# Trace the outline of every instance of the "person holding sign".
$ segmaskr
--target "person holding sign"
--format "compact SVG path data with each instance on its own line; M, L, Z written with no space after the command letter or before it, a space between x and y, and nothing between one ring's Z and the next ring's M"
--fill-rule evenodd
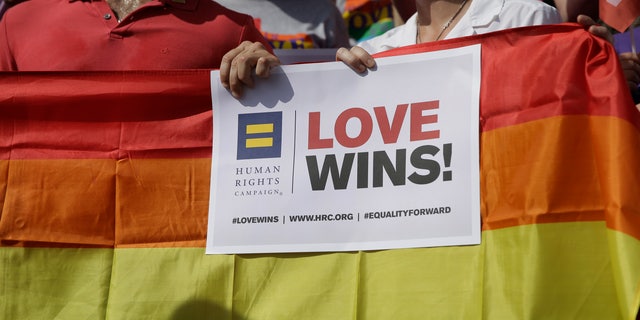
M118 0L96 1L61 0L10 0L19 3L7 10L0 23L0 71L69 71L110 70L149 70L218 68L225 53L236 47L245 40L269 45L256 27L251 16L230 10L213 1L205 0Z
M336 59L344 62L357 72L363 72L368 68L373 68L375 64L372 54L403 46L486 33L511 28L547 24L562 23L563 19L555 8L537 0L415 0L417 11L405 24L393 29L382 35L363 42L349 49L342 47L336 52ZM281 61L260 44L247 41L224 55L220 70L220 81L237 99L241 96L245 87L253 87L253 73L259 77L268 77L272 67L279 65ZM612 43L612 36L606 27L599 25L588 16L578 15L577 22L587 27L589 32Z
M374 66L374 62L370 55L380 52L403 46L486 33L511 28L536 25L560 23L562 19L556 9L540 1L532 0L487 0L483 1L471 0L416 0L416 6L417 12L402 25L380 36L364 42L350 49L344 48L339 49L337 53L337 59L345 62L355 70L361 72Z
M537 0L416 0L417 12L403 24L379 36L363 42L349 49L344 47L337 50L336 59L344 62L359 73L376 65L371 54L402 46L485 33L510 28L535 25L560 23L562 19L556 9ZM251 87L253 83L252 74L254 70L258 77L268 77L270 68L279 65L279 60L271 54L260 44L245 42L225 55L220 70L221 83L236 97L241 97L245 85Z
M380 52L407 45L485 33L497 30L527 25L534 25L558 23L565 21L552 7L541 2L517 0L504 2L504 6L499 6L503 1L498 1L474 2L465 10L465 6L470 0L462 0L457 8L449 1L424 1L416 1L418 8L418 12L408 20L406 24L370 41L365 41L350 49L342 48L337 51L337 60L343 61L358 72L363 72L368 68L374 67L375 63L371 55ZM633 98L637 104L639 95L637 87L640 80L640 59L637 54L628 53L619 55L620 61ZM598 24L589 16L581 14L575 18L577 22L588 28L589 33L613 43L613 36L606 27ZM563 16L570 18L574 17L580 10L574 7L571 12L567 11L568 6L566 1L555 1L562 4L559 8L563 10ZM443 12L448 11L453 13L448 20L437 19L446 14L433 14L438 11ZM585 7L586 12L594 13ZM427 25L421 21L430 21Z

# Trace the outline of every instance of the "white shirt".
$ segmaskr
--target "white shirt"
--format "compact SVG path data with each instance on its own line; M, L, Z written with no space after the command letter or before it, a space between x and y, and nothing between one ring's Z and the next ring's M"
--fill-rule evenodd
M449 39L486 33L511 28L536 25L561 23L562 19L556 9L538 0L472 0L469 8L465 14L449 32L444 39ZM371 54L380 52L403 46L416 44L417 32L417 12L403 24L377 37L362 42L358 45Z

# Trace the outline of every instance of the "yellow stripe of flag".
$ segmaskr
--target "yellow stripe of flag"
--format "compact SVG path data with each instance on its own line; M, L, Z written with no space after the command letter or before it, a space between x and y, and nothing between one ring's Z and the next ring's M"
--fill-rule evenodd
M246 139L245 147L247 148L268 147L272 147L273 145L273 138L254 138L250 139Z
M267 123L265 124L257 124L247 125L246 128L246 134L270 133L274 132L274 124L272 123Z

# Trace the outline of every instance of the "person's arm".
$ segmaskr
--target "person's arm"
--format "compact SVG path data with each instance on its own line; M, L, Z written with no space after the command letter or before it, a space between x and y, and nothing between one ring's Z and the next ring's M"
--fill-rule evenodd
M630 90L634 94L638 94L638 86L640 83L640 56L630 52L619 54L619 58L623 71L624 75Z
M375 67L375 60L367 51L357 45L349 49L343 47L338 49L336 53L336 60L341 61L345 63L355 71L359 73L363 73L368 69Z
M578 15L577 20L578 23L588 28L587 30L594 35L603 39L613 44L613 37L611 33L605 26L597 24L595 20L590 17L586 15Z
M239 45L225 54L220 62L220 79L221 83L234 97L239 98L242 96L245 86L249 87L253 87L254 83L253 74L259 77L268 77L270 73L271 68L280 65L280 60L275 56L269 43L264 37L255 25L253 18L248 15L242 37Z
M240 98L244 91L244 87L253 87L254 83L253 76L254 70L256 76L263 78L269 77L272 68L280 65L280 60L259 42L245 41L224 55L221 62L220 69L220 80L223 86L236 98ZM342 61L355 71L361 73L375 66L375 61L369 53L360 47L355 46L350 49L343 47L338 49L336 53L336 60Z
M244 41L237 47L228 52L223 56L220 67L220 79L223 86L232 93L234 97L239 98L242 96L245 86L249 87L253 87L254 83L253 76L254 70L256 76L264 78L269 77L271 68L280 65L280 60L260 42L256 42Z

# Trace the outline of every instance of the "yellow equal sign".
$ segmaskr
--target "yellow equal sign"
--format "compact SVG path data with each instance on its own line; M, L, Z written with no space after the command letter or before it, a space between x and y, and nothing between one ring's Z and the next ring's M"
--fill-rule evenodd
M265 124L254 124L246 126L246 135L254 134L269 133L274 133L274 127L273 123L269 123ZM271 147L273 146L273 137L268 137L266 138L250 138L246 139L245 144L246 148Z

